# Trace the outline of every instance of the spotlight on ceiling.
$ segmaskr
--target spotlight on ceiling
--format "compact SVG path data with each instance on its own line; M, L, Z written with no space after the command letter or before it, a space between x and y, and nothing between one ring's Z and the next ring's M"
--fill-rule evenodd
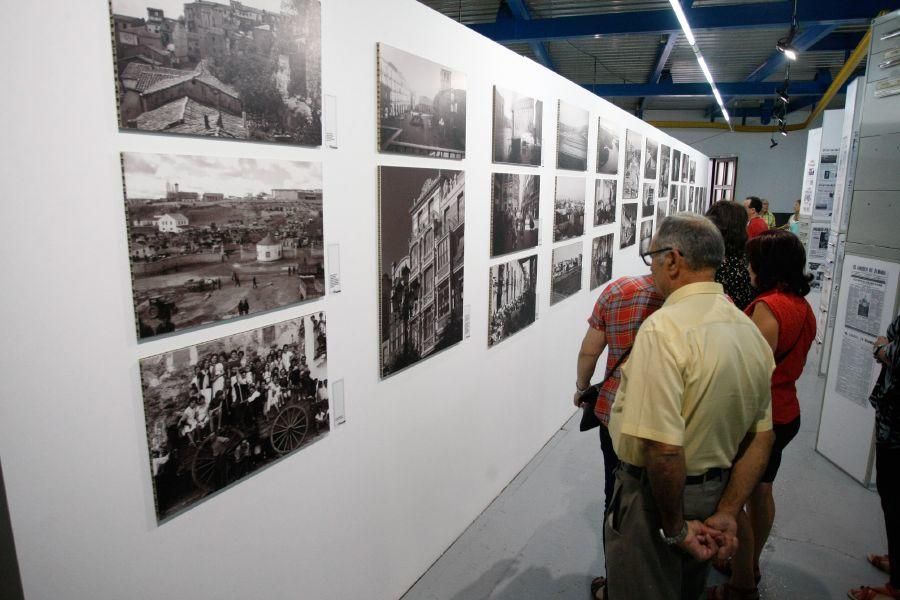
M778 145L778 143L773 136L770 140L771 144L770 145L770 150Z
M787 88L783 90L779 90L776 92L777 96L778 99L786 105L790 102L790 98L787 92Z
M776 45L776 49L780 52L784 54L786 58L792 61L797 61L798 53L791 43L790 39L786 38L778 41Z
M782 126L782 127L786 125L786 121L784 117L776 116L775 119L776 123L780 126Z
M781 135L787 137L788 135L788 133L786 129L782 127L780 130Z

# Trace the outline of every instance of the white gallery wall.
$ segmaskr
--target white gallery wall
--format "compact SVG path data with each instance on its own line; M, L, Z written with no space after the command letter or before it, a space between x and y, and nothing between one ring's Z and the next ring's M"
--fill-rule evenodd
M797 173L802 173L806 146L807 130L793 131L786 137L776 133L774 137L779 145L770 149L771 133L751 133L712 129L667 129L667 133L688 144L709 157L738 156L738 164L735 197L739 200L751 195L769 199L772 212L792 212L794 201L800 198L802 182ZM651 121L673 118L671 113L648 111L644 117ZM794 114L789 121L805 120L807 112ZM810 128L818 127L821 123L820 117ZM679 121L690 117L678 116Z
M0 208L0 253L4 285L0 299L3 339L0 349L0 457L25 595L28 600L154 598L398 598L453 541L571 415L576 353L598 290L588 291L588 268L582 274L582 292L549 307L554 175L575 175L555 169L557 99L591 110L588 163L594 165L598 115L613 119L621 129L623 157L626 126L683 152L690 148L532 62L494 44L412 0L322 0L323 93L337 98L338 149L307 148L118 132L108 12L105 2L78 3L50 0L19 5L16 18L0 25L7 89L0 102L7 117L0 166L5 193ZM342 292L302 305L139 343L135 337L119 153L125 151L316 161L323 162L325 245L340 244ZM257 473L159 526L155 517L138 366L139 359L321 310L328 315L328 381L345 381L347 422L318 442ZM377 165L462 169L466 171L465 304L471 307L471 336L452 348L386 380L379 381ZM376 42L382 42L467 73L467 153L464 161L411 158L376 153ZM537 322L488 351L488 267L511 258L489 259L491 171L542 175ZM491 164L492 85L497 84L544 100L544 166L533 168ZM589 169L585 235L581 239L587 264L594 235L615 232L614 277L647 272L635 245L619 252L619 224L592 229L594 175ZM693 150L698 184L706 180L707 158ZM784 166L792 182L799 168Z

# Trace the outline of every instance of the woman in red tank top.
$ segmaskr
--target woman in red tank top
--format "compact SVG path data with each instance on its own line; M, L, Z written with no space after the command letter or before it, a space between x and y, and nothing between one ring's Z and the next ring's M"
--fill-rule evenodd
M774 521L775 508L772 490L784 448L796 436L800 426L800 410L795 383L802 373L808 352L816 333L815 315L804 297L809 293L812 276L805 274L806 256L802 244L794 234L783 230L769 230L749 240L746 247L752 284L760 294L744 311L757 325L773 351L776 365L771 384L773 425L775 440L770 459L761 480L752 493L744 512L739 515L739 548L733 559L731 582L710 592L710 598L733 598L758 599L759 559Z

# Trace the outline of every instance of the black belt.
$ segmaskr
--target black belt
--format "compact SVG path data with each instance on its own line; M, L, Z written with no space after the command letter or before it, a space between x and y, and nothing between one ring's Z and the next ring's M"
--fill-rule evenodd
M685 480L686 485L691 485L700 484L709 481L722 479L731 469L711 468L702 474L696 475L688 475ZM622 461L619 465L622 470L636 478L641 479L645 472L645 468L636 466L626 462Z

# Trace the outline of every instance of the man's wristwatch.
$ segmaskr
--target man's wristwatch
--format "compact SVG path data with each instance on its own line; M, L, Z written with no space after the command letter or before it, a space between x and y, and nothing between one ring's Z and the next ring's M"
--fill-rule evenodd
M676 535L671 537L667 536L663 528L659 528L659 533L662 539L667 546L675 546L681 543L686 539L688 532L688 522L685 520L681 529Z

